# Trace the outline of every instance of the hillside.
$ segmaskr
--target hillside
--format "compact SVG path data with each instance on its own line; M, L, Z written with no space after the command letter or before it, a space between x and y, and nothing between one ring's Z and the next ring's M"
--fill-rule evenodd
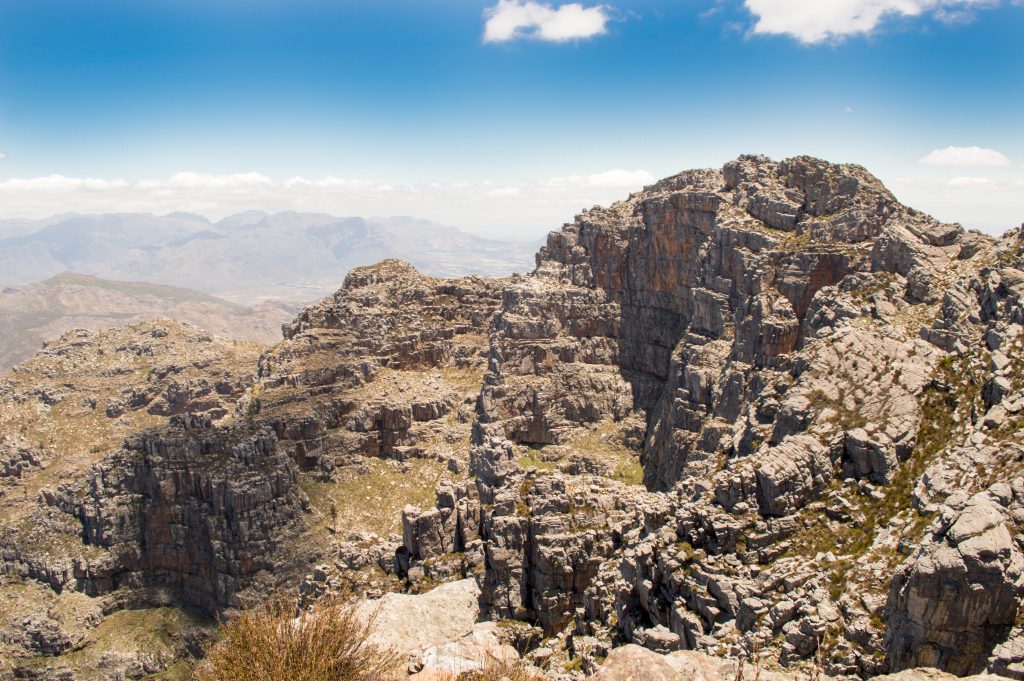
M534 245L486 240L434 222L405 217L377 218L340 218L325 214L248 211L212 223L198 214L176 213L160 217L147 214L65 215L37 221L0 221L0 284L24 284L68 271L114 280L133 280L196 289L248 306L272 298L303 304L330 294L349 269L387 258L401 258L436 276L457 276L470 273L500 275L532 268Z
M539 678L743 678L743 662L767 678L865 678L930 666L959 676L984 672L1024 679L1024 337L1024 227L995 240L902 206L864 167L800 157L780 161L745 155L719 169L687 170L608 207L588 210L548 238L531 273L498 279L432 277L397 259L351 270L340 290L300 312L246 374L241 352L223 366L189 358L180 377L159 368L143 371L148 328L120 330L125 339L99 345L70 336L11 374L21 383L0 389L0 424L32 417L32 433L6 444L3 611L15 625L1 633L13 671L32 679L184 671L197 647L165 642L205 640L210 619L281 594L305 606L345 587L395 603L413 613L452 592L451 624L469 622L457 640L397 644L413 671L449 670L466 650L514 650ZM74 427L45 425L53 421L153 427L53 464ZM125 404L171 421L126 423L89 382L115 375ZM392 638L435 635L434 616L389 616ZM113 353L94 369L70 374L64 357L99 353ZM899 679L946 678L937 672L909 671ZM166 636L160 647L146 642L155 629Z
M190 289L146 283L108 280L70 272L62 272L44 281L0 290L0 373L33 355L45 341L56 339L67 330L78 328L98 330L145 319L166 318L188 323L229 338L272 344L280 339L280 325L292 316L297 308L287 303L268 302L246 307Z
M164 424L169 416L193 413L210 422L233 415L233 406L253 380L251 370L263 346L218 338L189 325L158 319L101 331L73 330L49 344L32 358L0 377L0 521L4 545L16 552L8 555L0 582L0 642L5 653L0 672L6 678L25 650L44 654L23 668L24 673L43 675L54 654L77 670L75 678L111 678L115 669L158 659L162 668L187 652L182 641L168 641L162 631L194 630L199 637L210 628L210 619L194 611L160 607L136 612L130 600L119 604L99 597L88 587L56 591L39 570L44 565L68 576L92 560L93 569L100 569L99 555L48 501L107 459L108 453L137 431Z

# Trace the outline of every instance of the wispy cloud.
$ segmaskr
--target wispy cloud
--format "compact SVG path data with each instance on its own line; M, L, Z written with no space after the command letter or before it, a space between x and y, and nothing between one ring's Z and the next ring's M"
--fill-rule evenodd
M965 147L950 146L945 148L935 150L917 160L924 165L958 167L1006 167L1012 165L1011 161L1001 152L988 148L982 148L977 146Z
M0 192L6 193L65 192L83 191L88 192L104 192L112 190L123 189L130 187L130 183L122 179L109 180L97 178L72 178L57 174L33 178L12 178L0 183Z
M563 42L589 38L606 33L610 16L605 5L586 7L579 3L563 4L559 6L528 0L500 0L497 4L485 10L484 41L494 43L506 42L523 38L530 38L554 42Z
M176 173L165 181L148 180L140 182L135 185L136 189L149 190L176 189L228 189L254 187L270 187L276 183L268 177L255 172L235 174L212 175L188 171Z
M558 225L579 210L597 204L607 205L654 181L653 175L644 170L611 169L606 171L501 184L482 180L436 181L413 184L389 183L333 176L316 178L296 177L280 180L260 173L210 174L190 171L180 172L167 178L130 181L124 179L78 178L58 175L0 180L0 217L42 217L59 212L149 212L160 214L178 211L196 212L215 218L250 209L319 211L339 215L414 215L500 236L537 236Z
M745 0L745 6L757 19L752 32L759 34L787 35L804 44L812 44L843 39L855 35L869 34L877 29L886 17L915 17L930 15L945 23L957 23L972 20L974 10L998 6L1000 0Z
M998 190L1001 186L989 178L981 177L961 176L950 179L946 182L946 186L953 188L980 189L987 189Z
M948 179L912 177L896 177L886 183L903 203L925 211L944 221L961 223L966 227L983 229L992 233L999 233L1024 222L1024 179L998 179L980 176L965 175Z
M7 154L1 151L0 152L0 160L3 160L7 158Z
M613 169L605 172L585 176L575 175L564 177L557 177L550 180L545 184L549 187L566 187L570 186L579 187L641 187L652 183L656 180L651 174L644 170L633 170Z

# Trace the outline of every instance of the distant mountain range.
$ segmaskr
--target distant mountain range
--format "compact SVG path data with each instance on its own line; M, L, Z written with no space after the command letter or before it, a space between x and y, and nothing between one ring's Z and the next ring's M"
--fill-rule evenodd
M445 225L409 217L366 218L292 212L270 213L248 211L213 222L200 215L179 212L163 216L129 213L94 215L67 214L40 220L0 220L0 284L25 284L70 271L114 280L139 280L200 290L243 305L273 298L307 303L335 291L350 268L389 258L403 258L431 276L458 276L467 274L500 275L531 270L537 244L486 240Z
M266 302L247 307L189 289L144 283L115 281L66 272L42 282L0 290L0 373L32 356L43 344L74 328L102 329L159 317L190 323L225 338L272 343L281 340L281 324L294 316L299 306L282 302Z

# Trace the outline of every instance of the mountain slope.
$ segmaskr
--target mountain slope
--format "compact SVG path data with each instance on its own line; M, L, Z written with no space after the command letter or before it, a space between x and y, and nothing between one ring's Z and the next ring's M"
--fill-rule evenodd
M1024 228L995 239L944 224L900 204L865 168L801 157L779 161L747 155L716 169L682 172L607 208L589 209L548 239L531 274L500 279L430 277L394 259L351 271L340 291L303 310L259 359L254 382L227 413L185 416L93 455L59 485L42 484L31 441L8 446L4 494L12 514L34 520L2 540L9 601L26 589L18 614L27 618L50 591L118 611L176 605L222 614L284 590L306 604L347 586L369 594L391 589L422 591L447 580L472 577L479 587L480 615L554 679L580 678L628 642L662 655L683 649L808 674L854 679L921 666L1024 678L1024 354ZM24 670L76 668L70 640L89 628L58 609L39 619L38 636L8 641L8 657ZM83 399L70 385L21 391L3 407L40 418ZM438 663L436 650L411 661L410 668Z
M294 306L282 303L268 302L248 308L193 290L138 282L114 281L64 271L42 282L0 290L0 372L30 357L48 340L54 340L66 331L75 328L100 329L123 325L127 322L162 317L192 324L229 338L267 343L279 341L281 324L295 313Z
M247 305L274 297L304 303L331 293L348 269L387 258L401 258L434 275L503 274L532 267L533 246L482 239L449 227L409 217L375 218L338 218L330 215L289 212L270 214L250 210L212 224L201 216L179 213L161 217L146 214L64 215L26 225L25 221L0 221L0 283L16 284L40 279L68 270L110 279L137 280L198 289Z

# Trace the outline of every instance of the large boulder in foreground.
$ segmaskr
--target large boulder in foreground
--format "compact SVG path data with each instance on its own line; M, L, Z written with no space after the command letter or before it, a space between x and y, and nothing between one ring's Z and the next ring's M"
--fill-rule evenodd
M417 678L439 678L478 671L490 664L513 664L520 659L515 649L500 640L497 624L490 622L477 622L479 612L478 601L480 591L474 579L464 579L441 585L426 593L416 595L391 593L378 600L364 602L358 611L362 617L371 619L373 630L372 639L375 644L395 650L407 665L407 669L417 672Z

